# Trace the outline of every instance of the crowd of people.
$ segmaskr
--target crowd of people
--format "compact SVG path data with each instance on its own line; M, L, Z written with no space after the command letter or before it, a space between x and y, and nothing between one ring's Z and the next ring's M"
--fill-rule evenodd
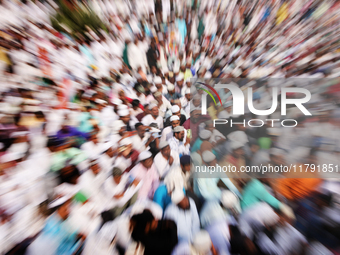
M116 0L64 1L74 12L79 8L92 9L108 28L97 32L90 29L83 35L71 33L63 23L63 33L53 29L50 17L59 11L55 1L25 1L3 0L0 4L0 228L0 254L59 255L73 254L218 255L231 254L282 255L305 254L315 255L340 254L340 182L335 169L331 179L323 172L306 169L306 165L339 167L340 87L339 0L260 0L256 1L226 0L176 1L170 0ZM271 108L271 88L276 86L303 87L312 92L312 98L306 105L313 115L306 116L296 107L289 107L287 118L296 119L298 124L294 129L268 124L255 128L243 125L214 127L214 119L240 120L254 117L247 110L245 116L233 116L232 99L229 89L218 90L223 105L208 100L207 114L201 114L201 89L197 94L193 88L197 79L213 86L217 83L233 83L245 91L252 87L255 109ZM218 163L235 167L265 165L283 166L293 164L304 173L289 173L275 179L270 176L230 176L226 173L218 178L194 177L195 166L214 166ZM267 118L276 119L285 118L276 112ZM293 93L289 97L299 97Z

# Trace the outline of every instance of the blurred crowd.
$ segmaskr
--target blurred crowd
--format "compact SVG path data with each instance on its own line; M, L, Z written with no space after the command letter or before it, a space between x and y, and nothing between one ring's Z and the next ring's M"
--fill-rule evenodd
M62 23L63 33L54 29L50 17L58 12L58 4L53 1L28 1L1 0L0 6L0 254L60 255L69 254L103 254L202 255L245 254L292 255L298 254L323 255L340 253L340 183L335 170L339 168L340 85L339 2L334 0L261 0L257 1L213 0L190 1L168 0L118 0L64 1L70 9L76 11L80 8L93 10L109 29L97 32L87 28L86 34L74 34ZM305 87L313 94L306 106L313 116L304 116L297 107L289 107L287 116L280 116L279 111L263 119L297 119L298 125L294 129L268 124L255 129L242 125L213 127L214 119L233 119L240 123L244 119L259 118L249 113L237 117L232 115L232 98L229 90L218 90L223 106L208 100L208 115L201 115L201 95L193 90L197 78L214 86L214 77L221 83L234 83L244 90L252 88L255 109L268 109L272 104L271 88L276 86ZM218 163L222 165L245 166L294 164L303 173L287 173L275 179L270 176L229 176L225 174L217 178L196 178L193 174L196 165L214 166ZM305 164L333 164L333 175L307 169ZM290 97L296 98L300 96L291 92Z

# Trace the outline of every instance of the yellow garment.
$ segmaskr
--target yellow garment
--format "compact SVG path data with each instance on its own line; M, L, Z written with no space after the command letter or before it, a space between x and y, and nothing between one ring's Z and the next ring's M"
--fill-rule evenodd
M288 16L288 5L287 3L283 3L279 9L277 13L277 17L276 22L277 25L281 24Z
M41 125L41 121L40 121L34 116L23 116L20 120L19 124L22 126L29 127L37 127Z
M187 137L189 137L191 139L192 136L191 129L188 129L187 132Z
M192 78L193 76L190 69L186 69L185 73L184 74L184 80L186 81L188 79Z
M4 62L8 65L11 65L11 63L7 56L7 50L4 48L0 47L0 61Z
M217 111L215 107L214 106L210 106L207 110L208 113L212 120L213 119L218 119L217 116Z

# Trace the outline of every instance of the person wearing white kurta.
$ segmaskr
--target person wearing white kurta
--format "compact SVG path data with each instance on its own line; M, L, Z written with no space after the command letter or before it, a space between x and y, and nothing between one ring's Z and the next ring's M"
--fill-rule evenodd
M125 173L123 175L122 173L119 183L116 182L112 176L108 176L110 177L106 179L104 184L103 186L103 190L105 194L108 199L113 199L114 197L115 196L120 194L124 192L125 190L125 188L129 180L129 174Z
M186 140L186 136L181 142L175 135L168 141L171 149L172 150L176 151L179 155L189 155L190 153L190 143L187 143ZM184 130L184 128L182 129ZM182 132L184 133L184 131Z
M103 124L103 126L110 126L108 125L114 121L114 120L118 119L118 117L116 113L114 111L113 107L111 106L106 105L101 111L99 117L99 118Z
M133 142L132 144L134 149L138 151L140 154L143 150L144 151L149 149L149 147L145 145L147 144L149 137L150 139L150 135L149 133L145 134L143 138L141 138L138 134L131 137L130 137Z
M147 73L148 65L146 55L144 51L140 47L138 39L136 38L134 42L130 43L127 50L129 63L132 69L136 71L137 71L138 68L141 67L143 72L146 73Z
M162 40L160 43L161 45L159 47L159 55L160 57L158 61L159 63L159 65L164 75L165 74L169 72L168 67L166 51L164 46L164 42Z
M168 141L174 137L173 134L173 130L172 126L170 126L165 128L164 128L162 132L162 135L160 140L163 141ZM184 132L185 138L187 135L187 130L185 130Z
M132 161L130 157L129 156L125 154L126 156L125 158L124 153L126 153L126 150L125 152L121 154L123 155L118 155L115 160L114 162L114 166L119 168L123 170L124 171L132 165ZM132 146L131 143L130 146Z
M103 184L107 176L101 169L95 169L99 167L99 163L91 166L89 170L88 170L80 176L79 181L78 181L82 191L92 200L96 203L98 203L103 202L103 198L101 192L101 187Z
M115 158L114 155L113 144L110 148L101 155L100 156L98 160L99 160L99 164L103 172L107 175L109 174L113 167ZM110 141L109 143L111 144Z
M158 108L155 104L151 104L150 103L149 108L151 112L151 113L147 115L144 117L143 118L141 122L146 126L150 126L151 123L155 123L158 125L158 129L163 129L164 126L163 119L160 115L159 117L159 112Z
M194 202L191 198L188 198L190 205L188 209L181 209L178 205L173 203L168 206L164 213L164 219L168 219L172 220L176 223L178 236L179 241L188 242L193 241L194 235L199 231L200 227L199 217L196 206Z
M175 151L170 151L170 156L173 159L171 163L170 162L170 158L168 159L165 158L164 151L167 148L162 148L160 152L155 156L154 161L156 162L155 166L158 172L160 177L163 178L169 173L170 169L176 166L178 166L180 165L179 156ZM165 146L168 147L168 146L169 145Z
M158 102L162 103L160 106L158 103L159 111L159 116L163 118L164 118L165 114L166 114L167 110L171 108L171 106L170 102L166 99L164 95L161 95L159 91L157 91L154 95L154 96ZM161 100L163 101L160 101Z
M142 120L143 125L148 126L152 123L156 123L157 124L159 129L162 129L164 124L163 123L163 118L160 116L159 116L155 118L150 114L149 114L145 116Z
M169 126L163 129L161 139L160 137L160 141L169 141L172 137L173 139L173 126L171 126L173 125ZM187 131L185 128L184 132L184 136L187 137ZM179 117L178 119L176 118L177 121L179 121Z
M51 136L56 134L60 129L64 120L64 112L66 112L62 109L51 109L51 111L47 116L47 120L46 131L47 135Z
M120 225L115 219L114 221L110 221L106 223L102 226L98 232L93 233L87 237L85 244L84 249L82 252L83 255L94 255L92 254L101 255L119 255L119 253L116 249L116 246L114 241L112 241L116 239L118 233L121 232L122 230L119 226ZM129 233L128 227L127 226L126 231ZM120 231L118 232L118 228Z
M103 143L94 142L92 141L88 141L81 146L81 150L85 152L89 158L98 157L103 151Z

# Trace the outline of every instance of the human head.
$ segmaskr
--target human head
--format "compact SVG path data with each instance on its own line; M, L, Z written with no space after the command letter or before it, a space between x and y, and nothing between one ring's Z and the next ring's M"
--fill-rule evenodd
M149 107L150 113L154 118L158 117L159 113L159 110L157 105L155 104L150 104Z
M184 81L184 77L182 73L181 73L177 75L176 78L176 85L181 88L183 85Z
M100 172L100 168L97 160L95 159L94 159L90 161L90 168L94 175L96 175Z
M243 143L236 141L232 141L231 144L232 154L235 158L239 158L243 156L244 154L244 148L243 150L244 145Z
M114 167L112 170L112 175L114 182L118 184L119 182L120 184L121 177L123 173L121 169L117 167Z
M206 141L209 140L212 134L211 131L207 130L208 129L202 129L204 130L200 131L199 136L202 141Z
M202 159L206 165L211 166L215 166L217 163L216 157L212 152L207 150L202 153Z
M172 116L170 118L170 123L172 127L172 129L173 129L178 126L180 126L180 118L176 115Z
M128 124L130 120L130 113L128 109L122 109L118 111L118 114L120 118L120 120L122 120L124 124Z
M190 116L191 121L193 121L193 123L196 123L198 120L200 116L200 109L193 109L192 111L191 109Z
M132 141L131 138L127 137L123 139L122 139L119 144L120 147L119 148L121 152L121 155L125 157L125 158L129 157L130 154L133 147L132 145Z
M146 128L143 124L139 122L140 123L136 123L135 126L135 128L139 137L143 138L145 136Z
M177 188L172 192L171 197L172 203L176 204L179 208L183 209L187 209L191 206L190 205L188 197L186 197L183 190L179 188Z
M180 141L183 141L184 139L184 127L182 126L178 126L173 129L174 135L174 137Z
M214 129L213 122L212 120L209 120L205 122L205 129L211 132L213 132Z
M175 92L175 86L171 83L170 82L167 86L168 93L171 95L173 95Z
M139 154L139 160L142 165L146 168L148 169L151 168L151 167L153 163L152 153L149 151L144 151Z
M173 105L171 108L172 115L174 116L175 115L179 117L181 116L181 114L180 107L177 105Z
M190 173L191 169L190 156L188 155L183 155L180 159L181 168L183 172L183 173L187 174L185 173Z
M49 208L51 209L55 209L58 215L62 220L66 220L69 217L71 209L70 211L71 200L72 201L69 196L63 196L55 199L49 204Z
M166 141L161 141L159 144L159 148L161 153L164 157L169 158L171 153L170 147L168 142Z

